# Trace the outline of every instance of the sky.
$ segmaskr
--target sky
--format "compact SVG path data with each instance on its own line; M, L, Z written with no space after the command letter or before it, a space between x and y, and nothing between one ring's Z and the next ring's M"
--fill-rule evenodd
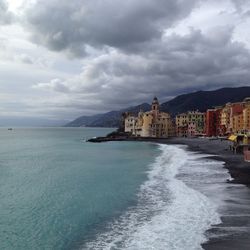
M82 115L90 115L119 109L148 102L156 95L160 101L164 102L180 94L201 90L209 90L225 87L250 86L250 1L244 0L99 0L0 0L0 126L9 125L59 125Z

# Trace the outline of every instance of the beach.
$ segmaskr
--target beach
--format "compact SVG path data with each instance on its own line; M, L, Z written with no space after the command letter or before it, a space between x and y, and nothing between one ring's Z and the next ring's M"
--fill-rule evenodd
M206 232L206 236L209 240L201 246L207 250L249 250L250 242L249 236L250 232L250 188L250 163L244 161L243 154L234 154L230 149L231 142L227 140L206 138L173 138L161 139L136 137L130 138L95 138L93 142L112 141L138 141L155 142L160 144L175 145L187 145L186 149L192 153L206 154L207 160L215 160L221 163L217 166L218 170L224 168L228 173L227 177L223 177L217 184L216 175L214 178L214 182L206 186L213 190L212 191L206 193L212 201L213 200L218 207L221 223L214 225ZM196 188L194 183L193 189ZM217 185L219 189L216 191Z
M228 196L222 197L224 204L221 210L221 217L222 223L218 225L213 226L213 228L207 232L210 239L207 243L203 244L203 248L207 250L235 250L237 249L242 250L249 249L250 244L250 240L249 236L250 232L250 215L249 211L250 205L250 191L249 187L250 181L250 163L244 162L242 154L234 154L229 149L230 142L226 140L210 140L206 138L175 138L162 141L159 142L169 144L180 144L187 145L189 150L192 151L204 153L212 155L212 156L208 158L212 158L216 160L225 162L224 166L229 172L232 178L229 180L224 179L227 186L229 181L232 185L225 188Z
M231 142L227 140L223 140L217 139L218 140L213 140L206 138L173 138L161 142L161 143L174 144L183 144L188 146L191 151L201 152L213 155L212 158L224 161L225 162L225 166L228 170L233 179L232 182L241 184L250 185L250 163L244 161L243 154L234 154L229 148Z

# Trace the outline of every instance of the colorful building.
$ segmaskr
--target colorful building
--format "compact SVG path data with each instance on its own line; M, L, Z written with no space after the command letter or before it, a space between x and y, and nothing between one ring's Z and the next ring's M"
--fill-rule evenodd
M243 130L247 132L250 131L250 98L245 98L243 102Z
M201 112L197 111L188 111L190 112L179 114L177 115L175 119L176 123L176 132L177 136L182 137L190 137L200 135L204 133L205 119L205 114Z
M232 133L237 133L243 130L243 103L233 103L231 104L230 121L229 132Z
M188 137L192 137L197 135L197 127L195 122L189 122L188 124L188 128L187 135Z
M151 111L147 112L139 112L138 117L127 113L124 119L124 128L125 132L128 132L135 136L150 137L167 137L176 135L182 137L189 137L206 134L207 137L216 136L226 136L232 134L250 134L250 98L245 98L242 102L232 103L228 103L223 106L216 107L212 109L209 109L204 113L197 111L190 111L176 115L175 120L175 126L169 113L160 112L160 106L157 98L155 97L152 103Z
M223 134L227 134L230 133L230 129L229 131L230 125L230 119L231 107L231 103L228 103L222 108L221 113L221 118L220 123L221 131Z
M218 107L214 109L208 109L206 113L206 126L205 124L206 132L206 136L210 137L213 136L217 136L222 134L223 127L221 127L221 118L222 108L220 107Z
M246 98L243 102L229 103L225 104L225 106L207 110L206 117L206 136L224 136L235 133L245 133L250 131L250 98Z
M190 127L194 128L194 126L192 126L192 122L195 126L195 133L196 135L201 134L203 134L205 131L204 127L205 125L205 114L203 112L195 111L190 111L192 112L188 112L188 121L190 125Z
M184 113L176 115L175 119L176 131L176 135L180 137L185 137L187 136L188 126L188 117L187 113Z
M164 138L170 137L175 135L175 129L174 124L169 113L161 112L160 111L160 105L157 98L155 97L152 102L151 111L145 112L139 112L138 116L128 115L125 119L125 132L128 132L135 136L147 137Z

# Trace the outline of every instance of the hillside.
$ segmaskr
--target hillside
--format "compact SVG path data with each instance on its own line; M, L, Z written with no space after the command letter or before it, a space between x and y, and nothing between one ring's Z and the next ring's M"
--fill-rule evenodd
M82 126L93 127L117 127L119 124L120 119L123 112L130 112L135 114L139 112L141 108L144 111L149 111L151 107L148 103L144 103L140 105L127 108L117 111L111 111L103 114L99 114L91 116L84 116L80 117L73 121L65 125L67 127L78 127Z
M213 107L222 105L228 102L236 102L241 101L245 98L250 96L250 87L241 87L237 88L222 88L217 90L211 91L199 91L192 93L180 95L173 99L169 101L162 104L161 107L163 111L168 111L173 115L191 110L195 110L197 109L203 112L209 108L213 108Z
M191 93L180 95L169 101L162 103L161 108L162 111L169 112L173 115L191 110L199 110L203 112L212 107L222 105L228 102L236 102L241 101L245 98L250 96L250 87L240 87L238 88L224 88L212 91L199 91ZM117 127L122 113L128 111L134 113L138 113L140 109L146 111L150 110L150 105L146 103L136 106L127 108L117 111L112 111L107 113L94 115L95 116L83 116L78 118L70 123L66 124L66 126L71 127L87 126L92 127Z

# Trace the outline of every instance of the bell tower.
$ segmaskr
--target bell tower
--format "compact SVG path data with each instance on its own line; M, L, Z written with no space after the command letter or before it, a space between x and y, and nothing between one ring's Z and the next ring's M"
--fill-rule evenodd
M157 118L159 114L159 107L160 107L157 97L154 97L151 107L151 110L153 114L154 118Z

